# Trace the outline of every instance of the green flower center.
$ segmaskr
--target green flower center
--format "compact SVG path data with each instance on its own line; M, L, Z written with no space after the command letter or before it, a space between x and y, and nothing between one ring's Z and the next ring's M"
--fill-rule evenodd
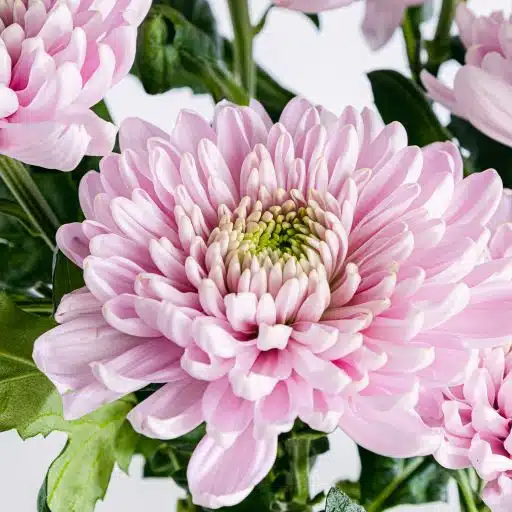
M256 211L249 216L245 232L241 232L241 239L239 249L252 255L269 254L281 257L285 254L299 256L304 253L303 248L313 234L311 227L313 213L311 208L301 207L295 210L293 200L282 206L273 206L264 212Z
M307 272L322 263L321 248L327 230L325 211L312 199L306 200L297 194L286 194L281 203L265 207L261 201L253 201L245 196L234 211L222 207L219 213L219 224L211 233L208 245L217 244L227 267L235 255L243 268L254 268L255 262L267 269L277 263L285 264L288 260L293 259Z

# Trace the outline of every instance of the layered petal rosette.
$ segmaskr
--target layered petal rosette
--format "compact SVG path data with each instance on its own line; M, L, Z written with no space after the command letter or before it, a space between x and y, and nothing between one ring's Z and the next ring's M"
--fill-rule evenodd
M120 153L103 158L100 173L90 171L80 184L80 198L86 221L61 227L57 242L66 255L83 268L86 287L65 297L57 312L58 327L38 338L33 359L62 392L66 417L75 418L125 394L157 382L164 385L130 412L133 428L148 436L165 439L181 436L204 422L208 432L195 451L187 472L194 501L209 508L232 505L242 500L272 467L276 454L278 434L290 430L298 417L314 429L329 432L339 425L357 442L378 453L401 457L433 452L439 446L441 432L424 424L416 410L419 391L461 384L472 352L466 347L499 344L511 331L512 321L505 295L511 293L506 260L483 261L490 235L486 225L498 207L502 191L501 180L493 169L462 179L462 160L454 145L442 142L423 149L408 146L404 128L396 122L386 126L368 109L360 113L349 107L338 117L299 98L287 105L278 123L273 124L260 106L239 107L226 103L218 105L212 126L193 112L183 111L171 136L139 120L128 120L120 127Z
M0 153L33 165L64 170L72 170L85 154L106 155L112 150L117 130L112 124L104 121L89 109L104 97L108 89L126 75L132 66L135 54L136 30L150 7L151 0L3 0L0 5Z
M369 45L373 50L377 50L387 43L401 23L406 9L411 6L415 6L423 4L427 0L365 0L365 13L362 28L365 38ZM334 9L351 4L356 0L273 0L276 5L295 10L311 13L315 13L327 10Z
M422 72L422 80L431 97L445 106L454 114L465 119L488 136L504 144L512 146L512 40L510 36L512 29L512 18L506 18L502 12L495 12L489 16L475 16L465 4L461 3L457 10L456 20L462 42L466 48L465 63L456 74L453 88L448 87L426 71Z
M512 410L511 406L512 372L512 354L509 347L481 350L478 365L469 372L465 382L444 392L440 401L438 419L430 418L430 422L443 425L445 433L444 440L435 455L436 460L443 466L451 469L474 468L485 483L482 493L482 498L492 512L509 512L512 508Z
M492 512L509 512L512 508L512 356L509 342L499 347L481 349L473 364L469 364L466 377L461 384L443 391L431 392L422 399L422 411L425 421L434 426L443 428L444 438L435 455L438 462L449 469L475 468L478 474L486 482L481 496ZM501 272L512 274L512 192L506 188L498 210L489 224L492 232L489 248L483 258L490 264L507 261L507 267L502 267ZM503 294L503 301L510 306L511 292Z

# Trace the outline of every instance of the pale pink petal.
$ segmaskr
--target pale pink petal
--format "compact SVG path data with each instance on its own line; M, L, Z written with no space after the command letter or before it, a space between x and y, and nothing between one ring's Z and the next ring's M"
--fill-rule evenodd
M129 413L128 418L136 431L150 437L161 439L171 439L182 436L195 428L205 420L200 405L207 383L195 380L184 373L171 381L147 398Z
M277 436L256 440L253 436L252 428L248 427L228 449L224 448L207 434L196 448L187 468L188 483L196 504L213 509L232 506L242 501L267 474L273 465L277 452ZM239 457L243 452L243 460Z

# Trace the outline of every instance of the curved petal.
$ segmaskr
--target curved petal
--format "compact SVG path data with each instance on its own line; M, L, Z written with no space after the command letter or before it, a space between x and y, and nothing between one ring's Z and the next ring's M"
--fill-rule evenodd
M253 435L252 424L237 439L229 448L225 449L207 434L196 448L188 465L187 476L189 487L195 504L213 509L232 506L239 503L248 496L253 489L266 475L274 464L277 452L277 436L256 440Z

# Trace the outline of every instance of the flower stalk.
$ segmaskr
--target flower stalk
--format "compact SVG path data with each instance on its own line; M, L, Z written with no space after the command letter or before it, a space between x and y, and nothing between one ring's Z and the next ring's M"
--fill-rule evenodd
M406 12L402 24L402 31L404 39L409 67L411 71L412 76L416 83L421 84L420 75L422 68L421 55L422 41L422 37L419 25L416 21L415 16L417 13L417 8L409 8Z
M472 488L466 471L462 469L463 470L457 470L456 473L455 478L458 486L460 499L461 499L461 505L464 512L480 512L475 502L473 489Z
M418 457L412 462L393 480L387 485L371 504L367 505L366 508L367 512L381 512L387 508L386 502L394 492L406 482L421 467L425 464L430 464L429 460L423 457Z
M456 12L457 0L443 0L441 11L434 38L427 46L429 57L426 69L432 74L437 75L441 64L448 59L451 51L451 41L450 34L452 25Z
M55 251L55 235L60 224L55 214L35 183L26 167L18 161L4 155L0 155L0 175L6 185L24 211L28 219L51 250Z
M229 7L234 33L234 67L236 75L238 76L242 85L245 89L250 97L254 96L256 82L255 65L253 58L253 46L254 30L251 24L248 2L247 0L228 0Z
M310 496L309 481L310 473L309 460L311 444L311 440L306 437L293 437L287 440L287 450L290 456L290 469L291 501L295 506L294 510L305 512L311 512L311 507L309 500Z

